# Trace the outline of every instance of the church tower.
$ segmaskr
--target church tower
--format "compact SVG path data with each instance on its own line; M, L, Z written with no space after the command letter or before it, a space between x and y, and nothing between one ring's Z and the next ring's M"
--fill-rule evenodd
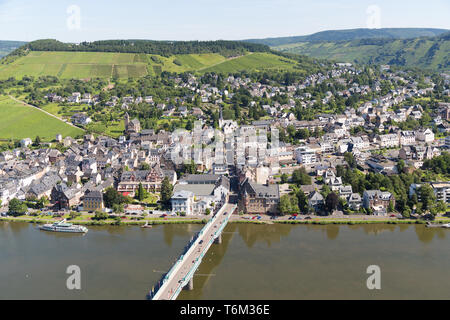
M126 112L125 115L125 121L124 119L125 125L125 131L129 131L128 130L130 119L128 112Z
M223 106L220 106L219 117L219 127L222 128L223 126Z

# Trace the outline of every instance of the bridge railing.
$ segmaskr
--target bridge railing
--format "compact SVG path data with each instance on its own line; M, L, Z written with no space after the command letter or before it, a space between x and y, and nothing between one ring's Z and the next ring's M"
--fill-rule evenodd
M152 288L148 295L148 299L153 299L157 294L161 288L170 278L170 277L179 266L183 260L184 256L188 255L188 253L194 246L199 238L210 225L214 222L217 217L217 213L225 208L226 204L224 204L221 208L214 213L214 215L197 234L194 235L189 242L184 248L182 253L180 256L171 268L161 279L156 286ZM229 214L224 222L229 220ZM218 232L216 231L215 235Z
M208 243L203 249L193 266L183 278L179 285L178 285L176 290L175 290L170 298L172 300L178 296L182 289L190 279L196 271L200 264L204 256L209 249L213 241L218 237L225 227L229 220L230 215L228 215L221 225L214 233L214 237L210 237L212 238L208 241Z

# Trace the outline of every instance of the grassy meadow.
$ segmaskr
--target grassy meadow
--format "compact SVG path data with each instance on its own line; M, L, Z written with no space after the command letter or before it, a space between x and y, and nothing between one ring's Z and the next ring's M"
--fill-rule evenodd
M6 96L0 96L0 140L29 138L34 139L37 135L44 141L52 141L57 134L74 137L83 134L83 130L73 127L34 108L26 106L13 100Z

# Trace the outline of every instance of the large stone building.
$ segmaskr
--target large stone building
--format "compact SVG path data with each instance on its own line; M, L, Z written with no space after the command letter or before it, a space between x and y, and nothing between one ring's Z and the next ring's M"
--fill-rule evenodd
M118 191L125 195L133 197L140 184L141 184L146 191L151 192L160 192L162 181L167 176L171 184L175 184L176 180L176 175L175 171L171 170L162 170L159 164L155 164L150 170L124 171L121 176L120 182L118 186Z
M277 185L266 185L258 184L247 179L243 183L240 188L240 199L239 206L241 210L248 214L277 214L279 211L279 203L280 199L279 186Z
M103 194L99 191L89 191L89 190L85 193L83 201L83 209L86 211L100 211L104 209L103 198Z
M363 204L364 208L369 209L369 208L373 210L374 214L379 215L383 215L387 213L387 209L392 202L392 206L395 206L395 199L393 195L389 192L383 192L379 190L365 190L363 196Z

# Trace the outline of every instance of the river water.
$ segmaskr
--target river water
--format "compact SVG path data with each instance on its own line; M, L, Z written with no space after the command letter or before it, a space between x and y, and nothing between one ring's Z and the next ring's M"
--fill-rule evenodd
M426 228L422 225L394 225L316 226L229 224L225 230L222 244L213 244L196 273L193 291L183 291L178 299L415 299L450 299L450 230ZM202 225L162 225L147 229L136 227L90 227L87 235L73 235L40 231L33 224L1 222L0 227L0 299L145 299L147 292L172 265L192 235L201 229ZM81 290L67 290L66 281L70 275L66 273L67 266L78 265L81 271ZM371 265L378 265L381 271L381 290L369 290L366 283L368 276L367 267Z

